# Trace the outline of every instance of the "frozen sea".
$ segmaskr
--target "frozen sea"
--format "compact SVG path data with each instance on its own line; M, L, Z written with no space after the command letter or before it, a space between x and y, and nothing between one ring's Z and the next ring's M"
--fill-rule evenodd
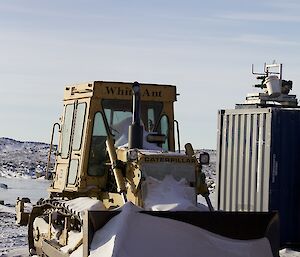
M0 200L4 200L5 204L10 204L15 205L15 204L17 197L26 197L30 198L32 203L34 203L40 199L41 198L46 198L48 195L47 187L48 188L50 184L50 181L43 179L35 179L27 178L29 179L17 178L10 178L0 177L0 184L6 184L8 188L6 189L0 188Z

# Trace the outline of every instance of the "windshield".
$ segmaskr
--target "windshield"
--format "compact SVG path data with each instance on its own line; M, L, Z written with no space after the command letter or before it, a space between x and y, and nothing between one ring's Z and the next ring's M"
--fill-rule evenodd
M132 114L132 104L130 100L102 100L102 106L104 110L107 121L110 127L115 127L119 124L126 120L131 120ZM146 131L150 132L154 131L162 110L162 102L152 102L142 101L141 108L141 118Z

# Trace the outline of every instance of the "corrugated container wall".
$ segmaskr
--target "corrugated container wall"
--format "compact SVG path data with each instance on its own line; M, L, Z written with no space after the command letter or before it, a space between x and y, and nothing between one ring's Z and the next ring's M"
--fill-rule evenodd
M300 245L300 109L269 108L265 108L223 110L219 111L218 118L217 174L217 209L227 211L262 211L279 210L281 229L281 245L294 244Z

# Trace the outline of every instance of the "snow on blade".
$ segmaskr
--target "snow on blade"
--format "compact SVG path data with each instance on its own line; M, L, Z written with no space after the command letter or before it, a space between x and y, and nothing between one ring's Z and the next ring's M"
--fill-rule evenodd
M176 257L180 257L184 256L195 257L203 256L208 257L243 257L247 256L266 257L271 257L272 253L269 242L266 238L255 240L235 240L224 237L218 235L192 225L170 219L155 217L145 214L139 213L139 209L130 203L126 203L122 208L122 212L113 218L101 229L95 233L91 246L91 256L114 257L118 256L127 257L153 257L151 256L162 257L169 256Z
M180 210L189 211L208 211L207 207L203 205L198 208L196 205L195 189L189 186L186 180L182 178L179 182L171 175L166 175L162 181L161 181L149 176L143 183L143 192L144 206L145 210L158 211L170 211L168 210L177 211L182 211Z

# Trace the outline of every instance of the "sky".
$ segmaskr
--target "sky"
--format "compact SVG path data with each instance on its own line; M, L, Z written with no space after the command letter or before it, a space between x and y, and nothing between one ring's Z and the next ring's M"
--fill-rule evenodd
M49 142L52 124L58 120L61 114L64 87L71 84L99 80L171 84L177 86L177 90L180 95L175 105L175 117L180 123L181 146L190 141L196 149L203 148L216 149L217 135L217 114L219 109L233 109L236 103L243 103L248 92L258 92L252 86L256 81L250 70L253 63L256 71L262 71L264 63L278 62L283 64L283 78L294 82L292 93L300 96L300 38L300 2L296 0L251 0L202 1L154 0L143 1L133 0L114 0L110 1L96 0L1 0L0 5L0 137L9 137L19 140Z

